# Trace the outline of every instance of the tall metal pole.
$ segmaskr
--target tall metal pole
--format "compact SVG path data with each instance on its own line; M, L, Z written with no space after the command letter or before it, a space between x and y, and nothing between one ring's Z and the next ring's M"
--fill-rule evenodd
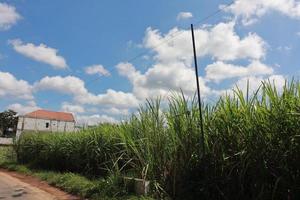
M201 136L202 150L203 156L205 153L204 134L203 122L202 113L201 98L199 82L198 70L197 59L196 49L195 44L195 40L193 24L191 24L192 41L193 45L194 60L195 66L195 72L197 87L198 103L200 119L199 123L201 131Z

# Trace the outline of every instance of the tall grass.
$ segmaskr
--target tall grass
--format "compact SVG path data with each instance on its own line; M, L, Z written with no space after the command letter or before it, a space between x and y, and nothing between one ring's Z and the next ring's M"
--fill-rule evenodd
M278 90L271 82L264 82L256 92L250 95L238 89L234 90L234 95L221 97L215 105L203 105L204 114L205 154L201 151L200 130L198 126L199 112L195 99L188 100L181 96L174 96L169 99L169 103L167 107L162 106L160 100L150 100L129 120L119 125L102 125L96 128L68 134L29 134L23 135L16 145L16 151L20 162L32 164L39 167L64 171L74 171L84 173L91 176L105 176L113 173L119 176L131 175L140 178L151 180L153 194L157 199L167 196L177 199L296 199L300 198L300 84L295 82L285 85L282 90Z

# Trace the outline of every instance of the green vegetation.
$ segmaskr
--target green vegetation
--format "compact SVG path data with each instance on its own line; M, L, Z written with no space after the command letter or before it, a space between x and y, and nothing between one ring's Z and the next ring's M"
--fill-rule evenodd
M14 150L10 147L0 147L0 168L4 168L12 171L16 171L26 175L30 175L38 178L45 181L51 185L60 188L68 193L73 194L79 196L83 198L88 198L92 200L131 200L151 200L150 198L133 196L128 195L126 191L122 187L118 181L117 177L108 177L105 179L94 179L92 180L78 174L67 172L48 171L39 169L35 169L30 166L26 165L18 164L16 160L16 155Z
M18 119L17 114L15 111L11 110L6 110L8 111L0 112L0 136L4 135L5 136L10 136L14 135L16 130L17 124ZM9 132L9 128L11 129Z
M16 145L17 158L19 162L29 164L39 168L63 171L79 172L89 177L113 177L117 179L123 176L131 176L151 181L151 196L157 199L168 197L175 199L300 199L300 84L292 82L279 91L270 83L264 82L258 91L251 95L245 94L237 88L232 96L224 96L214 105L204 105L205 155L201 150L200 132L198 125L199 115L195 100L187 100L181 96L170 97L168 106L162 106L159 100L155 101L148 101L146 105L140 108L139 113L128 121L119 125L104 125L78 133L64 134L25 134Z

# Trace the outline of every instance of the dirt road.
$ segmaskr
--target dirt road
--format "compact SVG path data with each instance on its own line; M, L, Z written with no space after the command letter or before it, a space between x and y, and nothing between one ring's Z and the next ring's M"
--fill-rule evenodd
M70 195L50 186L44 182L40 181L37 179L12 172L9 172L4 170L0 170L0 200L4 199L5 200L17 200L15 199L22 200L78 200L79 198Z

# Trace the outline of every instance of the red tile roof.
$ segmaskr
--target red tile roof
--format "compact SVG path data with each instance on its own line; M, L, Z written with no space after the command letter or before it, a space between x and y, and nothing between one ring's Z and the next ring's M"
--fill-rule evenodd
M75 120L72 113L60 112L51 111L45 110L38 110L33 112L32 112L25 115L25 117L37 118L42 119L56 120L61 121L67 121L74 122Z

